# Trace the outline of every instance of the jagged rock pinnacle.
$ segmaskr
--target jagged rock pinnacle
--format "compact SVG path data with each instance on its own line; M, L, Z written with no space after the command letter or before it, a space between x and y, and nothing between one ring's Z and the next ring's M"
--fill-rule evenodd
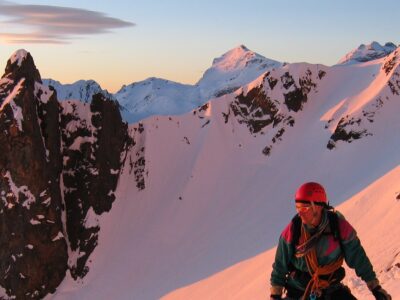
M23 78L28 82L38 82L42 83L40 74L36 67L33 59L30 53L25 50L21 49L15 52L10 58L7 63L6 70L5 68L5 73L2 78L5 77L15 81L18 81Z

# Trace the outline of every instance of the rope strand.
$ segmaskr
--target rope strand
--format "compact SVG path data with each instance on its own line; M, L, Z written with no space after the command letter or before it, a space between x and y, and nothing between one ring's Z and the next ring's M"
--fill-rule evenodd
M301 245L304 252L305 260L307 265L308 271L311 276L311 278L307 286L304 294L302 300L306 300L308 296L312 293L320 295L322 290L330 286L334 272L342 266L343 262L343 256L341 255L336 261L324 266L320 266L318 262L316 248L316 243L321 235L320 229L316 234L319 238L315 241L313 240L314 236L310 237L310 235L305 229L303 225L301 229L301 234L304 238L305 242ZM330 275L328 280L321 279L319 275ZM322 226L325 230L326 225ZM311 244L312 239L312 246Z
M301 224L301 236L305 237L304 242L296 247L296 257L302 257L304 256L315 247L319 240L322 234L328 226L329 222L327 217L324 217L321 222L317 228L315 234L314 234L310 237L309 233L306 238L304 234L303 235L304 226L305 225Z

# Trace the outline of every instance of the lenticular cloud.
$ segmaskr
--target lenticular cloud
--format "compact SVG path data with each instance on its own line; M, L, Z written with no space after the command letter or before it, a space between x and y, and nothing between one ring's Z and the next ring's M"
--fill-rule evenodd
M53 44L68 43L76 36L106 33L113 29L133 26L136 24L108 16L99 12L82 9L56 6L42 5L23 5L0 2L0 14L9 18L6 23L14 26L19 29L21 25L29 28L22 33L17 31L7 32L0 32L0 38L7 43L46 43Z

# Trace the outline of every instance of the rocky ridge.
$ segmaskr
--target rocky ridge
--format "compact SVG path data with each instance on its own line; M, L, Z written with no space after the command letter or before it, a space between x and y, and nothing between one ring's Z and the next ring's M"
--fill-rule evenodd
M383 46L375 41L370 44L366 45L362 44L357 48L348 53L344 57L339 60L338 64L342 64L355 63L365 62L381 58L386 56L393 52L397 47L396 45L391 42L386 42Z
M326 71L323 67L316 65L307 65L294 75L289 67L279 69L266 72L263 76L262 80L257 84L248 88L240 90L234 101L230 103L228 112L224 113L225 123L228 122L229 117L232 113L240 124L246 124L251 134L255 136L259 134L268 136L270 141L262 151L265 155L269 156L274 145L283 139L282 137L289 128L294 126L297 113L302 110L309 97L309 94L317 91L318 83L324 78Z
M4 287L9 296L14 296L18 299L38 299L55 289L64 277L67 269L68 251L62 221L63 206L60 188L60 175L62 164L60 145L58 119L59 105L53 92L41 85L40 76L29 53L18 53L25 56L19 60L9 60L4 74L0 82L0 100L1 104L0 121L0 141L1 145L0 164L1 175L0 180L1 193L0 212L0 261L0 285Z
M96 217L111 208L120 170L126 156L124 152L133 143L128 134L127 125L121 120L118 103L99 94L95 95L90 105L77 101L59 103L55 91L42 84L42 80L30 54L23 50L18 50L8 61L5 72L0 81L0 142L2 148L0 152L1 188L0 215L0 272L1 276L0 283L10 297L18 299L39 299L54 291L63 279L68 269L74 278L83 277L88 272L87 260L97 243L97 234Z
M50 79L43 79L43 84L47 86L52 86L57 92L57 96L59 101L64 100L79 100L85 103L90 103L94 95L99 94L99 93L108 98L112 98L114 96L107 91L108 90L103 90L99 84L93 80L80 80L71 84L62 84L58 81Z

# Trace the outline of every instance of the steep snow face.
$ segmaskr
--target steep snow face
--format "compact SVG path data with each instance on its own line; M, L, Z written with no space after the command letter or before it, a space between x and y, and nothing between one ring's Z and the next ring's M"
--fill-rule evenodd
M92 80L80 80L74 83L70 84L62 84L58 81L50 79L43 79L43 83L48 86L52 86L57 92L57 98L60 100L69 100L74 99L79 100L85 103L90 103L94 94L101 93L106 97L111 98L112 96L107 90L103 90L100 85L96 82Z
M221 57L214 59L212 66L205 72L203 76L197 84L200 90L200 94L203 99L208 99L221 96L232 92L236 90L240 87L254 80L269 69L281 67L282 63L274 60L268 59L250 50L243 45L241 45L223 54Z
M374 60L386 56L392 52L396 49L396 45L388 41L384 46L375 41L370 44L366 45L362 44L357 48L353 50L347 54L339 60L338 64L355 63L364 62Z
M362 137L373 135L376 130L375 121L382 117L382 111L386 110L385 116L393 113L389 112L395 110L396 104L392 101L399 96L400 92L400 50L397 49L386 57L366 63L366 67L379 68L372 74L373 78L368 86L357 93L344 99L336 106L327 112L322 118L327 122L325 127L330 129L333 133L327 145L330 149L335 148L338 141L342 141L351 142ZM387 107L393 107L393 110L388 110Z
M122 107L122 114L125 120L129 123L133 123L153 115L171 115L182 114L190 111L201 104L198 89L194 86L182 84L162 79L154 78L149 79L123 87L114 95Z
M379 218L376 223L380 230L374 231L365 246L384 285L398 283L397 229L384 231L383 226L397 226L394 216L398 215L398 174L393 178L391 172L397 168L400 160L400 112L398 86L398 57L396 51L390 56L363 64L328 67L306 64L292 64L264 73L255 80L234 92L212 100L192 112L177 116L154 116L130 126L131 135L135 142L127 157L113 209L101 218L98 246L91 257L90 271L81 283L68 280L60 287L53 299L74 299L78 296L84 299L158 299L180 287L199 281L238 263L264 252L275 245L281 231L295 213L293 201L294 192L299 185L307 181L318 181L326 187L331 204L337 205L358 194L388 174L392 179L375 191L369 190L355 202L351 209L344 211L364 239L371 222L367 223L367 217L356 218L358 212ZM268 252L249 269L245 266L235 273L230 272L232 280L245 276L241 283L232 287L230 281L208 284L200 295L194 290L177 299L204 299L215 294L217 299L263 299L268 292L268 278L273 252ZM336 130L340 133L340 121L347 116L360 118L359 130L367 129L369 134L349 139L336 139L333 147L328 146ZM383 248L371 242L380 238L387 243L385 260L380 260L379 255ZM349 280L358 296L364 292L358 288L364 285L353 276ZM379 191L383 191L386 184L391 184L383 201ZM217 290L237 292L231 297L219 294ZM370 212L371 201L377 205L375 214ZM379 97L383 101L370 117ZM358 126L358 121L350 121L347 126ZM393 276L393 281L385 280L385 276Z

